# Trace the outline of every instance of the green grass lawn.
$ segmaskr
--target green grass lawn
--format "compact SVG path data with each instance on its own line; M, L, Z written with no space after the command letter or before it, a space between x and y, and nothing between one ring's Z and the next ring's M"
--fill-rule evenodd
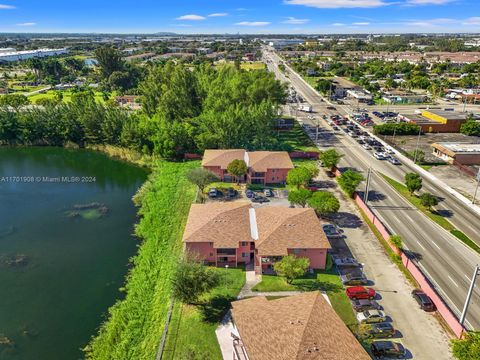
M262 70L266 69L266 64L260 61L257 61L253 62L242 62L240 66L241 66L241 69L248 70Z
M253 288L253 291L269 292L282 291L309 291L320 290L326 292L331 302L334 309L348 327L352 329L357 325L357 321L352 309L350 301L345 293L344 288L338 275L333 269L326 271L317 271L313 274L309 274L301 278L295 279L290 285L281 276L265 275L262 276L262 281Z
M292 147L293 151L318 151L318 149L313 142L307 135L299 123L295 120L294 126L292 130L285 130L277 132L277 138L279 141Z
M226 313L231 306L231 301L235 300L245 281L245 274L244 269L236 268L238 269L229 268L231 269L217 269L221 274L221 280L218 286L201 299L204 305L196 306L185 305L178 302L175 305L167 338L163 359L169 360L178 359L208 359L212 360L216 359L221 360L222 357L215 333L215 330Z
M35 94L29 97L29 99L33 104L40 99L53 99L55 95L56 91L54 90L50 90L46 92L41 94ZM63 102L67 103L71 101L72 93L70 90L65 90L67 91L62 91L63 97ZM103 97L103 93L98 91L94 91L96 102L104 104L105 102L104 98ZM116 95L114 94L110 94L109 93L110 97L114 97Z
M444 217L434 211L429 211L426 207L422 205L420 200L416 195L411 195L406 186L383 174L380 175L404 197L413 205L422 212L439 225L466 244L468 246L480 254L480 247L466 235L462 232L455 228L455 226L451 223Z
M314 88L315 88L317 83L320 78L321 77L311 76L303 76L304 80Z

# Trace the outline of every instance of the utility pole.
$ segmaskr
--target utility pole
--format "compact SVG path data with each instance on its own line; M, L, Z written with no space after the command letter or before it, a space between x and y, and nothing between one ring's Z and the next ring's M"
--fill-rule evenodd
M419 128L419 133L417 139L416 147L414 153L414 164L416 164L416 162L418 151L419 144L421 132L421 125Z
M364 199L365 205L368 201L368 197L370 185L371 174L372 170L371 167L369 167L367 173L366 185L365 190L364 197L363 201Z
M463 326L468 308L471 298L475 284L476 278L479 273L480 269L478 265L476 265L474 271L470 286L467 295L462 313L460 319L460 324Z
M476 177L477 181L476 189L475 190L472 202L473 205L475 205L476 197L477 193L480 183L480 169L479 169Z

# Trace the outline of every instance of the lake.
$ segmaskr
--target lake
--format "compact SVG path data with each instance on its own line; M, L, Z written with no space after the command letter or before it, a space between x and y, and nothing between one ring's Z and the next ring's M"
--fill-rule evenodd
M30 148L0 148L0 360L83 359L81 350L96 333L105 316L107 309L122 297L121 289L128 269L128 259L135 254L138 241L132 235L136 217L136 209L130 199L148 176L146 171L92 151L34 147Z

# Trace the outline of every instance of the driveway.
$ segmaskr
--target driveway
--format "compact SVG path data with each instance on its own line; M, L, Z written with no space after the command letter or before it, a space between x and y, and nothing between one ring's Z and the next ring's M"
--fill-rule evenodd
M400 332L396 341L402 342L414 359L430 359L443 360L452 359L449 343L449 338L433 313L427 313L421 310L416 302L411 296L412 286L406 279L403 274L390 259L377 239L363 221L359 212L353 202L345 197L338 187L334 186L328 189L336 194L340 201L341 207L338 215L332 220L343 229L345 238L331 241L334 252L340 255L353 256L364 265L364 270L368 278L374 282L373 286L379 295L379 302L384 308L385 313L393 320L393 326ZM327 180L325 172L321 169L320 176Z

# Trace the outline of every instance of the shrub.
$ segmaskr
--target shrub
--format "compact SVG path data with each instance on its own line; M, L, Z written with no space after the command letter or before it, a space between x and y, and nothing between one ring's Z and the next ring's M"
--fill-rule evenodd
M282 258L282 259L274 264L274 269L278 275L285 277L288 284L290 284L294 279L304 275L306 272L310 264L309 258L297 257L293 255L289 255Z

